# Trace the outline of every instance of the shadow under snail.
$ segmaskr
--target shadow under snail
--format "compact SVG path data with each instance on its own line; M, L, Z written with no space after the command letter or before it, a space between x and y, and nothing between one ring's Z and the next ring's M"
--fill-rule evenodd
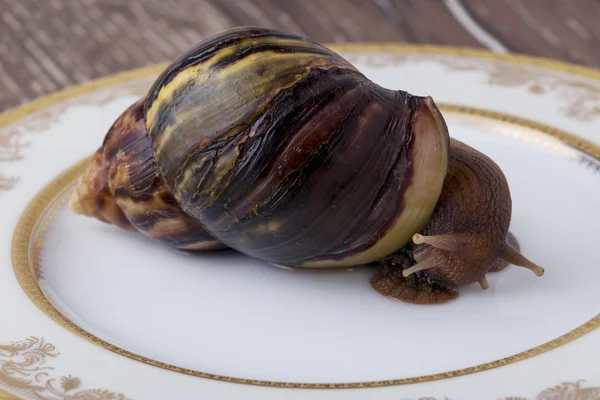
M113 124L70 198L71 210L168 243L179 249L207 251L228 247L271 264L311 268L349 267L367 265L378 267L370 283L379 294L417 304L443 303L458 297L458 286L477 282L486 290L486 274L511 264L526 267L540 277L544 270L521 255L517 241L509 231L512 207L509 186L501 169L487 156L449 136L446 123L431 97L418 97L401 90L388 90L373 83L341 56L305 37L261 28L230 29L200 42L166 68L145 97L128 108Z

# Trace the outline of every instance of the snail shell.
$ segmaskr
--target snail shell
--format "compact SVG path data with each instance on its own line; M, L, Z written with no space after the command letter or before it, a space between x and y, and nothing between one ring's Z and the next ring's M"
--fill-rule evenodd
M319 267L348 266L374 262L402 247L426 223L439 197L447 168L448 134L445 124L433 100L383 88L369 80L340 56L320 45L299 36L262 29L239 29L226 32L201 43L177 60L160 76L146 99L146 125L162 176L183 210L198 221L219 241L252 257L283 265Z

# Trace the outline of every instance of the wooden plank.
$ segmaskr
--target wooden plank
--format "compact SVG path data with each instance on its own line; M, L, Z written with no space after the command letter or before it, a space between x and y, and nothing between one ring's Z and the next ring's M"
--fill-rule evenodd
M477 23L511 51L516 52L560 59L592 66L600 66L600 51L595 45L600 37L600 27L597 22L600 15L600 3L592 0L490 0L486 1L476 0L461 0L464 7Z
M0 111L62 88L101 76L158 62L171 60L194 43L220 30L239 25L261 25L303 34L321 42L394 42L427 43L479 47L491 46L473 27L477 27L499 44L500 49L557 58L600 67L600 50L594 45L600 37L600 2L592 0L257 0L0 0ZM463 13L462 19L456 16L457 9Z

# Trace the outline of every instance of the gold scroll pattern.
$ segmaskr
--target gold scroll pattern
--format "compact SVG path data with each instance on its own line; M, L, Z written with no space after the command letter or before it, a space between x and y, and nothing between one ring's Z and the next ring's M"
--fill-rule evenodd
M476 72L484 74L487 82L490 86L509 87L516 87L525 86L528 92L535 95L555 94L562 106L560 110L563 115L576 120L584 122L592 121L600 116L600 85L593 83L581 78L548 69L534 68L530 65L514 62L514 60L477 58L478 57L460 57L428 53L418 53L420 54L386 52L377 54L369 53L355 53L346 58L351 62L372 67L387 67L410 63L433 62L450 71L457 71Z
M42 400L127 400L125 395L102 389L81 389L82 383L80 378L69 375L60 376L58 379L51 364L52 360L60 356L54 345L47 342L42 338L32 336L24 340L6 345L0 345L0 400L8 399L31 398Z
M535 400L600 400L600 387L583 387L583 379L576 382L566 382L547 389L539 393ZM506 397L499 400L533 400L525 397Z
M52 360L60 356L54 345L47 342L42 338L32 337L5 345L0 344L0 400L18 400L22 398L33 398L41 400L128 400L125 395L104 389L81 389L82 383L80 378L69 375L60 376L58 380L54 373L54 367L50 366ZM546 389L538 394L535 400L600 400L600 387L585 387L582 380L574 382L566 382ZM453 400L449 397L420 397L413 400ZM532 398L509 396L497 400L533 400Z

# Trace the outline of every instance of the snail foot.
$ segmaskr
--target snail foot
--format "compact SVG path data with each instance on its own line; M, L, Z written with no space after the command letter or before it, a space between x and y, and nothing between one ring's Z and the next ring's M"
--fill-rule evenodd
M409 265L415 263L407 257L409 256L400 256L396 255L382 262L380 268L373 276L370 281L371 285L375 291L386 297L414 304L437 304L446 303L458 297L459 293L456 287L440 280L436 280L434 275L428 274L428 272L419 272L413 273L406 277L403 273Z

